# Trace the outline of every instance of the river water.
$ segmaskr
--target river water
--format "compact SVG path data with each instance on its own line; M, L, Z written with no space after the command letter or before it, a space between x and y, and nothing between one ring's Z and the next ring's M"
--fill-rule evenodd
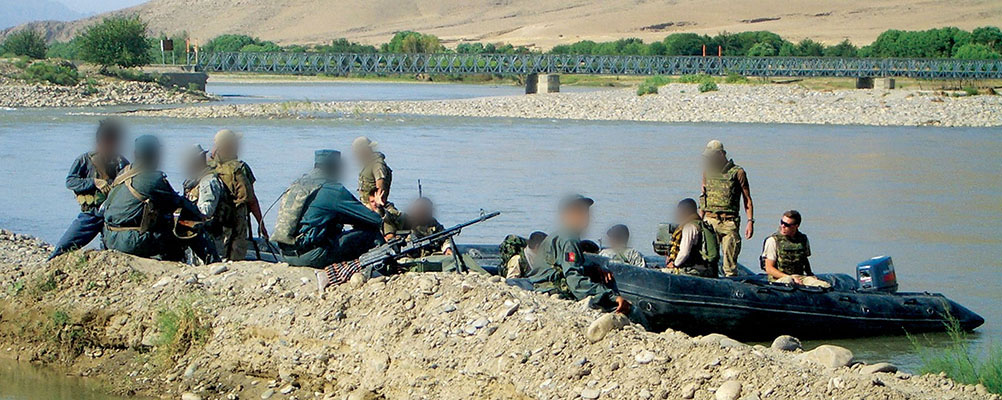
M257 192L266 208L291 181L310 168L314 148L347 149L354 136L367 135L378 141L395 175L391 200L402 206L417 195L417 181L438 206L439 218L446 226L476 216L480 210L502 210L502 216L463 232L462 243L498 243L507 234L552 229L556 199L567 192L581 192L596 199L591 237L597 240L609 225L625 222L632 230L634 246L649 254L657 223L668 219L677 200L698 195L700 152L708 139L721 139L737 163L747 169L758 220L754 237L745 243L740 262L754 266L764 238L776 230L782 212L793 207L804 214L802 230L811 236L814 271L852 273L856 263L876 255L893 255L902 290L941 292L984 316L987 322L973 337L983 345L1002 339L1002 311L996 305L1002 296L1002 188L999 177L1002 134L998 129L964 128L778 125L710 123L684 124L396 116L296 121L235 119L213 120L127 119L132 134L157 134L166 143L169 178L176 188L182 181L177 161L181 149L194 143L209 145L214 132L225 127L245 133L244 157L258 177ZM55 241L76 212L75 201L62 184L71 159L90 148L97 117L73 114L81 110L0 110L0 205L0 227ZM328 83L324 84L210 85L210 91L224 95L227 102L311 99L441 99L517 93L521 89L505 86ZM908 339L899 337L840 341L865 361L891 361L912 368L918 360ZM357 169L352 165L343 180L353 189Z

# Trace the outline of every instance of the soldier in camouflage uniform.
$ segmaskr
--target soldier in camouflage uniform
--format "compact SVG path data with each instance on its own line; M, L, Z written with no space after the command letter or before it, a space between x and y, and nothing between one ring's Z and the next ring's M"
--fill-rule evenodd
M558 233L548 236L541 246L537 256L539 268L534 269L528 280L536 291L549 294L557 294L564 299L573 300L580 300L591 297L589 305L594 308L626 314L630 314L631 304L609 286L612 282L612 275L600 266L588 263L579 246L580 237L586 230L590 222L590 206L594 203L591 199L578 195L564 198L560 204L560 220L562 226Z
M100 122L96 136L96 147L94 151L82 154L74 162L66 178L66 188L74 192L81 211L56 244L49 260L63 253L86 246L102 232L103 220L98 214L98 210L105 200L113 182L117 176L130 163L119 153L123 134L121 126L115 120L105 120Z
M711 140L707 145L703 153L705 165L702 182L702 199L703 220L711 226L717 234L721 249L723 269L726 276L737 276L738 258L741 247L741 236L739 232L741 200L744 199L744 207L748 220L744 232L745 239L751 239L754 231L754 209L747 178L745 171L728 158L721 141Z
M250 221L249 216L253 215L258 225L258 235L267 240L268 234L258 200L254 190L255 177L249 166L238 158L241 135L228 129L218 131L214 139L214 150L208 164L226 188L226 196L219 206L223 208L220 214L226 217L218 222L222 227L223 246L218 250L224 259L236 261L244 260L250 244Z
M185 156L183 162L187 178L183 184L183 192L185 197L196 204L199 210L207 219L204 225L204 230L213 242L215 250L224 248L223 221L228 221L232 216L233 209L229 206L230 202L226 201L227 190L213 168L208 167L207 152L199 145L194 145Z
M808 286L825 287L831 287L830 283L816 278L811 268L809 260L811 253L809 241L806 235L798 230L802 221L802 215L794 209L783 213L778 231L766 239L763 246L762 265L768 276L770 281L782 283L795 283Z
M409 239L419 239L444 230L444 226L434 217L434 204L429 198L421 197L414 200L408 207L406 212L400 212L393 208L385 208L385 213L383 217L383 232L387 240L391 240L401 233L406 233ZM446 242L439 250L425 250L413 257L422 257L434 254L451 254L450 243Z
M362 164L362 168L359 174L358 181L358 191L360 199L366 199L367 195L370 191L374 193L376 202L380 206L384 206L390 202L388 201L392 179L392 170L386 165L384 153L375 151L377 143L372 141L368 138L363 136L355 139L352 144L352 150L356 159Z
M666 269L674 273L712 278L719 277L717 258L713 258L713 262L707 260L702 251L704 247L704 240L709 239L704 237L705 228L701 225L706 223L700 220L696 201L690 198L679 201L676 211L676 221L678 226L673 233L670 245L669 254L666 259ZM710 241L716 238L709 238Z

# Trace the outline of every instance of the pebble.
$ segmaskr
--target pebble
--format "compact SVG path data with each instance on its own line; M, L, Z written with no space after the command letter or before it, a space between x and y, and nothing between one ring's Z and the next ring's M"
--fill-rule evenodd
M181 400L202 400L202 397L196 394L188 392L186 392L181 395Z
M799 339L792 336L787 335L783 335L778 337L772 342L771 347L773 349L783 351L794 351L802 349L802 345Z
M600 398L601 392L597 389L589 388L581 391L580 395L582 399L588 400L592 400Z
M456 311L457 309L456 305L452 303L447 303L443 308L443 312L448 313L450 313Z
M268 389L261 394L260 397L262 400L266 400L272 397L275 393L276 392L272 389Z
M733 380L729 380L720 386L716 391L714 395L715 400L736 400L740 396L742 387L741 383L737 381Z
M680 393L681 394L681 398L686 400L693 399L698 388L696 384L690 383L685 386Z
M611 331L622 329L623 327L628 326L630 322L628 318L618 313L606 313L591 323L586 332L586 337L593 343L600 341Z
M635 361L639 364L649 364L654 360L655 356L653 352L645 350L639 353L635 356Z
M280 390L279 392L284 395L287 395L292 392L296 389L293 385L289 384L291 385L287 385Z
M898 369L895 365L888 363L877 363L870 365L866 365L860 368L860 373L864 374L887 373L894 373L898 371Z
M472 322L472 326L478 329L485 327L488 323L488 320L485 318L480 318Z
M228 271L228 266L224 264L220 264L210 270L210 275L218 275Z

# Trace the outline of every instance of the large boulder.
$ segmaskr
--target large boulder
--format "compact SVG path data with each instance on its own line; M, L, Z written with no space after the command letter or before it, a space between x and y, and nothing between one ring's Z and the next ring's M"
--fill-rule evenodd
M854 357L853 353L849 350L840 346L828 345L823 345L804 353L799 356L800 359L830 368L838 368L848 366L852 361Z
M629 325L630 323L629 319L624 315L617 313L607 313L597 319L587 328L586 335L590 342L594 343L600 341L611 331L621 329Z

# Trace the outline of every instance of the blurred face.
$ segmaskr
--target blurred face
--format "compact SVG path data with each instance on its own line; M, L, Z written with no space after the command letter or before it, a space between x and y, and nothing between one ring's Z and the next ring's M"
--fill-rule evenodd
M725 164L727 159L725 154L721 152L716 152L712 154L704 156L704 167L708 169L717 169L721 168Z
M407 214L412 223L416 225L422 225L432 222L434 210L432 204L426 201L416 200L409 208Z
M367 201L365 203L366 207L373 211L378 212L379 212L380 208L378 205L377 201L377 197L373 194L369 194L367 197Z
M354 156L358 161L363 163L369 160L369 159L373 153L370 147L364 146L354 146L352 150Z
M233 159L238 157L240 144L238 140L231 140L219 144L216 149L216 153L218 157L226 159Z
M582 204L568 206L563 212L561 216L562 222L565 228L570 230L575 233L582 234L586 231L590 223L590 208L589 206Z
M120 148L120 140L117 136L113 135L109 135L101 138L97 140L96 149L98 153L106 155L110 155L119 154Z
M206 168L207 164L205 157L192 156L187 160L186 171L185 171L187 175L192 178L197 176Z
M780 233L786 236L791 236L797 233L799 228L799 223L795 223L795 221L789 217L783 216L780 223Z

